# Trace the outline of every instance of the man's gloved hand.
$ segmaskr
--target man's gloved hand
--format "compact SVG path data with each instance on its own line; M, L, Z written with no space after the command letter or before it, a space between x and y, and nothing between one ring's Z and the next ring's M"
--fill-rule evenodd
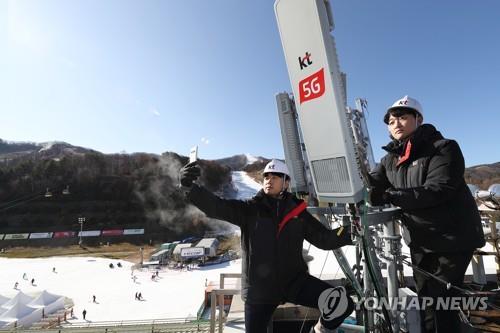
M371 205L374 206L382 206L387 204L391 204L391 194L392 196L394 190L393 188L389 188L384 191L381 190L375 187L370 187L368 190L368 199Z
M348 227L341 227L333 230L335 233L337 237L337 241L336 248L339 248L346 245L353 245L353 243L351 237L351 232L350 227L346 226Z
M400 202L402 194L403 193L399 190L395 189L391 187L384 192L383 196L385 201L389 204L395 205L396 206L400 206Z
M179 172L179 177L181 186L186 188L190 188L200 175L201 173L199 166L197 165L197 161L196 161L189 163L181 168Z
M394 190L392 188L388 188L382 195L382 199L385 204L390 204L391 202L391 195L392 195Z

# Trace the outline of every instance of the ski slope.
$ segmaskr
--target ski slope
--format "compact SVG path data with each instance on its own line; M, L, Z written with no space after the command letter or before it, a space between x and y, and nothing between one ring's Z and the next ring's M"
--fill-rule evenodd
M241 267L240 260L186 271L164 269L159 271L159 277L153 280L151 277L156 270L134 270L133 274L137 277L134 282L131 271L132 262L120 261L122 267L117 267L118 260L83 257L53 257L40 259L12 259L0 258L0 295L12 297L18 292L14 288L15 281L19 283L18 289L27 294L39 293L43 290L71 298L74 303L74 317L69 323L83 323L82 312L85 308L87 312L87 322L104 321L140 320L168 318L183 318L189 316L195 316L204 298L205 281L219 281L219 274L223 272L240 272ZM135 292L141 292L143 301L135 300ZM96 303L92 302L92 295L96 295ZM24 272L28 275L26 281L22 277ZM31 285L31 278L35 278L35 285ZM109 268L109 263L113 263L115 268ZM56 267L56 272L51 271Z

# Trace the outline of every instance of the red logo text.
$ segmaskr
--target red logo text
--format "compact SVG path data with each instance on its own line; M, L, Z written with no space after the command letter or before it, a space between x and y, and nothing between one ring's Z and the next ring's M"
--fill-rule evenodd
M324 69L322 69L315 73L303 79L299 83L299 98L300 104L307 101L320 97L325 93Z

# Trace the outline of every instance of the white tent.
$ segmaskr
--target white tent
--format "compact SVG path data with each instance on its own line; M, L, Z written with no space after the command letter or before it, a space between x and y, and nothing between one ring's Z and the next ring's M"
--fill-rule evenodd
M60 309L64 308L65 301L65 297L63 296L52 294L44 290L34 299L28 305L34 308L43 308L45 315L52 313Z
M3 329L10 328L15 326L15 323L13 322L9 322L0 320L0 329Z
M2 295L0 295L0 306L1 306L7 302L7 300L8 302L10 298L6 297Z
M0 320L10 319L14 319L16 320L20 318L24 317L32 313L35 309L36 308L34 308L22 303L22 302L18 301L0 316Z
M43 307L52 303L62 297L59 295L52 294L44 290L28 304L31 306L36 307Z
M42 309L40 308L36 309L27 305L22 303L19 299L15 304L12 304L12 306L0 316L0 322L5 322L9 323L17 322L17 326L25 326L27 327L36 322L42 319Z
M14 325L19 326L28 327L42 319L43 314L47 315L64 308L65 302L65 297L63 296L52 294L44 290L35 298L27 295L20 291L11 299L6 298L7 300L0 308L0 328L12 327Z
M25 304L26 304L30 303L33 299L33 297L27 295L21 291L19 291L15 296L8 301L1 305L4 308L9 309L11 308L18 303Z

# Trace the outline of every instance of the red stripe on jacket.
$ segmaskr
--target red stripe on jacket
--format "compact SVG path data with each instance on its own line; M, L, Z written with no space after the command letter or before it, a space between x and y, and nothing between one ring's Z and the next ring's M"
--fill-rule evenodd
M277 236L278 238L281 231L288 222L293 218L297 216L304 211L307 207L307 203L303 201L302 202L289 212L282 220L279 224L278 227Z
M404 162L409 159L411 152L412 144L410 140L408 140L407 144L406 144L404 153L401 157L400 155L397 163L396 166L398 166Z

